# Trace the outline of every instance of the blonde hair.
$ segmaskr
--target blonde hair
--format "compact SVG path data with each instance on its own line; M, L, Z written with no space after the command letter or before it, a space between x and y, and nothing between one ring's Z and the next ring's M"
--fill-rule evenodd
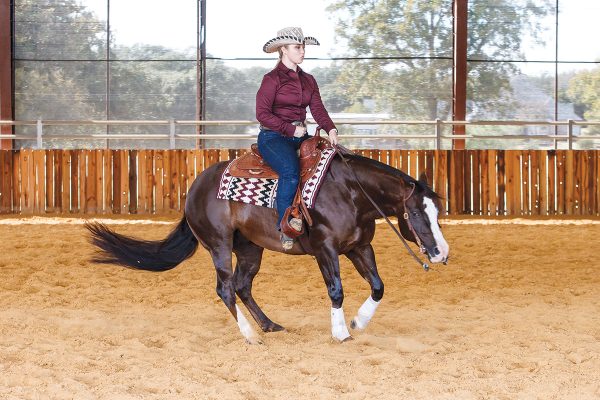
M281 45L277 50L279 57L276 63L276 67L281 61L283 56L282 48L288 45Z

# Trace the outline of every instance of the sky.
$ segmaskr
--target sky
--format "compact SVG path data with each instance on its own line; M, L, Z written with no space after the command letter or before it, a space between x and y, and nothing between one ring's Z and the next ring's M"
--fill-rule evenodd
M262 52L262 47L266 41L276 36L278 30L287 26L301 26L306 36L314 36L321 42L321 46L311 46L307 48L307 58L324 58L343 54L344 50L341 43L336 43L334 31L335 23L330 12L325 10L332 0L207 0L207 52L214 56L224 58L275 58ZM160 45L181 50L196 47L196 13L188 10L195 10L196 0L138 0L112 0L110 24L118 44L129 45L139 43ZM600 59L600 46L596 41L600 34L600 0L560 0L559 60L594 61ZM527 58L545 60L554 56L554 34L552 29L548 34L546 47L535 44L533 40L528 40L529 45L525 52ZM82 4L92 8L100 18L106 18L106 0L80 0ZM538 65L527 65L531 71L553 69L553 65ZM568 65L569 69L591 68L595 65ZM544 22L554 28L554 16ZM305 60L305 64L318 65L319 61ZM227 63L242 66L240 61Z

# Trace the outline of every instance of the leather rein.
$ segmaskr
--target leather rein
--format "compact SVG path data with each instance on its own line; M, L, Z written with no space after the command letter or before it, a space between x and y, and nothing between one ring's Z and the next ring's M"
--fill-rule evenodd
M422 261L414 252L408 244L406 240L399 231L376 203L366 191L361 184L353 168L348 163L344 157L341 150L346 153L351 153L349 150L338 144L334 146L337 154L338 154L346 166L351 170L357 184L365 196L384 219L400 239L409 253L414 259L418 263L422 266L425 271L429 271L430 268L428 264ZM415 190L415 186L414 182L410 182L411 190L408 196L404 196L403 199L404 212L403 217L406 221L409 229L413 234L422 253L425 253L425 249L418 235L414 229L410 219L406 202L413 194Z

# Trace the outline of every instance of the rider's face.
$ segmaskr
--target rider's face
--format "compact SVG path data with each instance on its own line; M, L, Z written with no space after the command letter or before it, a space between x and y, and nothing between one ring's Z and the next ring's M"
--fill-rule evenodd
M305 44L292 44L290 45L286 45L282 48L283 54L290 61L295 64L300 64L303 62L305 53Z

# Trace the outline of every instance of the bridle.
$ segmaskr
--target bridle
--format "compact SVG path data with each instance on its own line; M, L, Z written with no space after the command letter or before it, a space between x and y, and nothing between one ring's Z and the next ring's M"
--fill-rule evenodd
M410 214L407 207L406 202L412 196L414 192L416 187L414 182L408 182L411 186L411 190L408 196L403 197L403 204L404 210L403 217L406 222L409 229L413 235L422 254L425 254L426 250L421 241L419 236L413 227L410 218Z
M357 184L365 196L401 240L410 255L422 266L425 271L429 271L430 268L428 264L422 261L414 252L408 244L406 240L381 209L366 191L361 184L353 168L348 163L339 149L341 149L349 154L350 151L339 145L335 145L336 151L346 166L351 170ZM414 193L416 187L413 181L409 183L412 187L408 196L404 196L403 201L404 212L403 217L406 221L409 229L415 238L420 249L421 253L425 253L425 249L411 222L406 202Z

